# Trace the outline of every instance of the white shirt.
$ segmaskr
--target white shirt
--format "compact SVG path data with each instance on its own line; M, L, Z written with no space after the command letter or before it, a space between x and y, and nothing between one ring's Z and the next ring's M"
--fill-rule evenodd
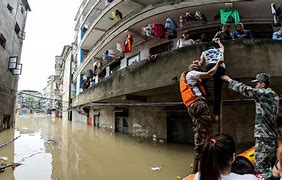
M230 173L226 175L221 175L221 179L219 180L258 180L258 179L255 175L251 174L246 174L242 175L234 173L230 172L232 173ZM199 172L195 174L194 180L198 180L200 179Z
M183 39L179 39L177 42L177 48L181 48L181 47L194 45L195 43L193 39L186 39L188 40Z
M201 95L202 97L202 94L197 84L199 80L199 76L205 73L203 72L193 70L187 73L185 79L186 77L186 83L192 86L192 89L196 96L200 97Z

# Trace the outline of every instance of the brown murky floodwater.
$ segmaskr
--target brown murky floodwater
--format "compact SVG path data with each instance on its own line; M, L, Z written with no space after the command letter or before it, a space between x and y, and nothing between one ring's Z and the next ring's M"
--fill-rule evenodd
M0 173L0 180L66 180L110 180L114 179L125 180L175 180L177 176L184 176L190 173L193 156L193 150L192 146L187 145L143 142L139 142L134 138L124 135L95 128L79 122L70 122L50 117L17 117L15 129L8 130L0 133L0 143L5 142L15 137L20 136L17 140L0 149L0 156L4 156L9 159L4 163L16 162L23 163L14 170L7 168L4 173ZM160 170L153 171L151 167L160 167Z

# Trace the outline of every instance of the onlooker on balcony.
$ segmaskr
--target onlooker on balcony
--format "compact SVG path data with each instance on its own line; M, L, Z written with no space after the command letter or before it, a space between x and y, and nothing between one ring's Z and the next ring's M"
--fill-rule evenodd
M94 78L93 80L94 75L93 71L90 69L89 68L87 76L87 81L89 82L90 88L94 83Z
M195 43L193 39L189 38L190 36L189 32L187 31L183 33L182 34L181 39L177 40L177 48L181 48L182 47L194 45Z
M217 37L218 38L222 41L228 40L232 40L232 33L230 31L230 26L229 24L225 24L222 26L222 30L217 32L213 39L214 41Z
M282 27L279 27L281 28L277 31L273 33L273 35L272 39L275 40L282 40Z
M244 27L243 23L238 23L240 24L236 24L235 27L236 31L234 32L233 37L235 39L251 39L252 37L252 32L249 30L245 30Z
M195 45L196 43L197 45L205 42L208 42L207 35L206 33L202 33L200 36L200 38L195 41Z

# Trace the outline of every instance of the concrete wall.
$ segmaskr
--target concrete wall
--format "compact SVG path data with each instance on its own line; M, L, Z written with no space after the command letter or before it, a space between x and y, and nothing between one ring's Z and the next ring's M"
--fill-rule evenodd
M115 116L114 107L106 107L100 110L100 127L107 129L111 131L115 131Z
M167 139L166 122L166 112L161 109L163 108L159 108L155 107L156 108L148 107L131 107L133 108L129 108L129 118L128 116L129 124L129 133L134 135L139 133L135 131L139 128L133 125L137 123L143 127L140 129L143 129L147 136L152 137L153 134L157 136L157 138L163 139L165 140Z
M87 124L87 116L85 115L83 115L74 110L72 112L72 121L81 122Z
M223 133L230 134L233 136L237 143L242 144L250 143L253 142L254 138L253 139L254 127L255 111L255 107L254 102L253 104L249 104L229 105L225 105L224 104L222 113L223 115Z

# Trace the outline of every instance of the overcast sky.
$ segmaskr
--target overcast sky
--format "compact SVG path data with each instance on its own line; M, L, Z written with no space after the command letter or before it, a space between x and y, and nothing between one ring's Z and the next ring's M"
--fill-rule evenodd
M23 43L21 62L23 64L22 75L20 74L18 90L36 90L42 92L43 88L47 85L48 76L53 75L55 72L54 68L56 55L61 55L64 45L70 45L74 41L75 31L74 32L75 23L74 19L77 11L82 1L82 0L28 0L29 4L31 8L31 12L28 13L25 31L26 33L26 37Z

